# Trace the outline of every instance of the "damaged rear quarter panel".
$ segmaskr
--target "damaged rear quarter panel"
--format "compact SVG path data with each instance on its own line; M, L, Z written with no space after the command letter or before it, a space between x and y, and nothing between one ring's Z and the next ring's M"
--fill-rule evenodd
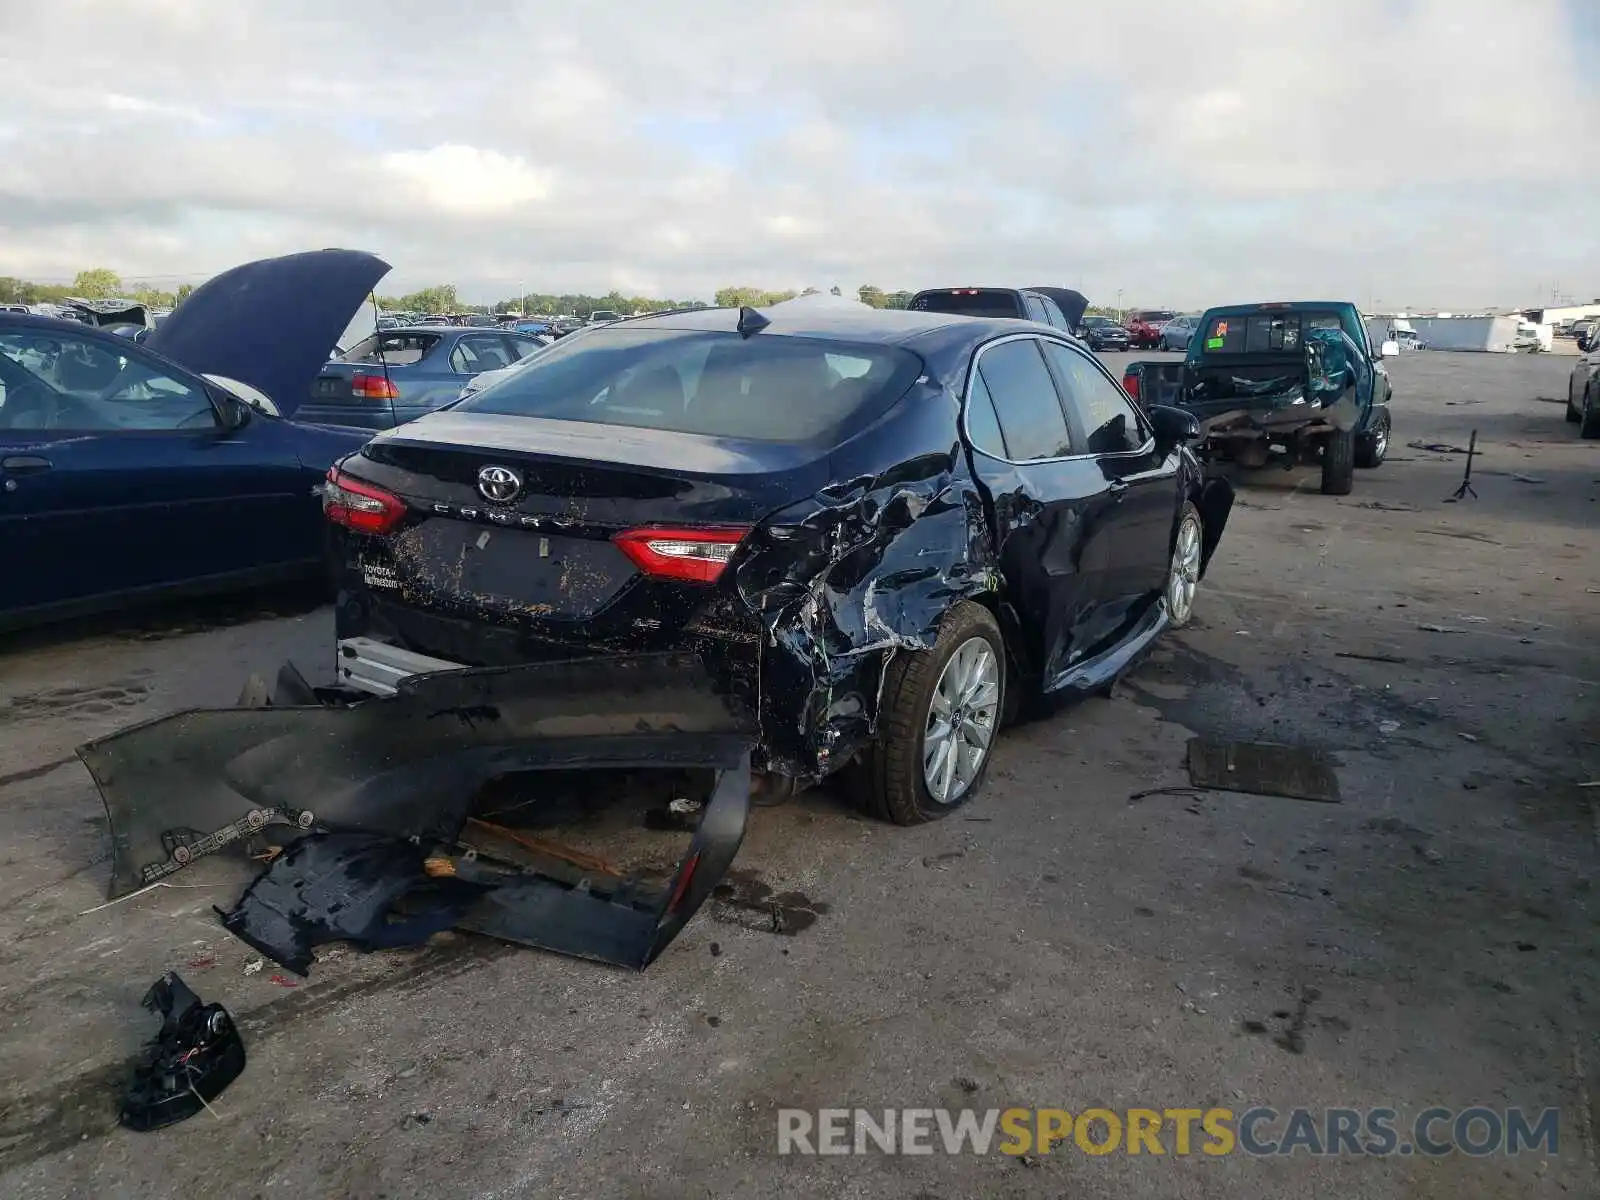
M985 511L957 432L958 401L943 385L926 375L886 417L834 452L830 463L832 483L806 501L774 514L738 569L736 587L769 633L762 665L762 721L769 769L803 778L818 778L845 764L875 733L885 665L893 654L931 649L944 613L956 602L995 591L994 553Z

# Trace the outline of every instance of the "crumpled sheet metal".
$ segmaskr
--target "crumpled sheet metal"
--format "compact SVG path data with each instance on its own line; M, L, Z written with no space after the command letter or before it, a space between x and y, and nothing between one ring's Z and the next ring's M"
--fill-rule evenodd
M980 496L961 468L960 446L912 458L890 474L844 481L777 520L788 531L779 554L755 557L741 568L738 582L745 601L765 624L769 652L763 655L761 692L767 766L780 773L811 780L826 774L861 748L875 733L883 674L894 652L931 648L943 615L955 601L996 590L992 548Z
M460 831L475 792L489 779L514 771L571 767L736 767L754 735L750 716L732 699L716 692L698 656L669 654L609 658L441 673L409 679L397 696L352 705L191 710L137 725L78 748L106 805L114 854L109 896L114 899L180 870L194 859L273 825L296 837L315 828L451 841Z

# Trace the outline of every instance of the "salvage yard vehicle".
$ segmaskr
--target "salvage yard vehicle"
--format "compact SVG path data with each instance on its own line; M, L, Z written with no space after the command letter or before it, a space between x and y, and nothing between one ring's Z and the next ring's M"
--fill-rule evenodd
M986 287L929 288L916 293L906 306L912 311L990 318L1009 318L1034 321L1068 333L1077 330L1088 302L1076 291L1048 287L1012 288Z
M721 687L760 716L755 765L790 787L847 769L871 812L903 824L939 819L977 794L1002 720L1030 695L1103 690L1167 625L1184 625L1232 504L1229 484L1206 482L1186 443L1196 424L1180 410L1139 411L1080 342L1045 329L937 313L819 308L802 312L712 309L632 320L555 346L497 386L378 437L331 472L323 501L335 529L337 673L343 687L388 696L409 676L586 656L695 651Z
M1309 301L1218 307L1207 311L1182 363L1154 360L1131 363L1123 377L1124 390L1146 405L1173 405L1193 414L1200 426L1199 456L1255 469L1275 461L1286 469L1305 463L1321 464L1321 492L1331 495L1350 494L1355 468L1375 468L1385 460L1391 432L1391 382L1381 360L1399 353L1396 344L1385 341L1374 350L1356 306L1347 302Z
M321 251L246 264L208 282L139 343L111 331L45 317L0 314L0 543L6 568L0 571L0 627L10 627L173 593L215 592L277 580L322 577L326 533L318 499L326 470L367 436L284 420L274 398L303 394L331 346L388 266L371 255L348 251Z
M1091 349L1097 351L1127 351L1131 345L1127 331L1108 317L1095 315L1082 318L1079 332L1081 337Z
M1200 318L1195 316L1179 315L1161 327L1158 343L1158 348L1163 351L1187 351L1199 328Z
M1133 345L1141 349L1159 348L1161 344L1161 330L1164 325L1176 318L1178 314L1170 310L1160 309L1130 311L1126 319L1126 327Z
M1566 421L1579 425L1580 436L1587 439L1600 438L1600 346L1596 346L1582 355L1574 366L1569 379L1569 391L1565 411Z
M408 326L399 330L376 332L322 366L298 412L301 420L373 430L392 428L457 400L463 386L481 372L504 369L548 344L543 337L495 328L445 324Z

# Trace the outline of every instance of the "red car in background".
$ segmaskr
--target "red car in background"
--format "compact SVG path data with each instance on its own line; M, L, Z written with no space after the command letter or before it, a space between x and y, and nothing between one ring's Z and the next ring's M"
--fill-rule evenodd
M1176 314L1173 310L1133 310L1128 315L1125 326L1128 331L1132 347L1141 349L1157 347L1161 342L1161 327L1175 318Z

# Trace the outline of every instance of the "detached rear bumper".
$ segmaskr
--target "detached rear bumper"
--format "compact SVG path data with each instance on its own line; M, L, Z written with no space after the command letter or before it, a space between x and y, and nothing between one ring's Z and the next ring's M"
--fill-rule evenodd
M142 724L79 748L106 805L113 849L112 899L159 881L210 852L260 839L282 847L309 835L370 835L454 853L480 788L491 780L511 773L576 768L710 770L716 780L690 849L665 887L580 865L516 862L494 870L483 856L467 855L464 870L485 893L453 924L513 941L637 968L647 965L687 922L727 871L742 841L750 798L752 722L741 706L716 690L698 658L654 655L471 670L405 671L417 662L372 662L369 682L393 693L343 706L315 704L187 711ZM327 929L337 908L318 912L308 900L301 911L275 901L267 925L275 929ZM346 886L321 876L267 889L277 896L323 896ZM228 927L261 928L240 904ZM278 962L303 970L303 956L285 946ZM302 686L279 688L283 700L303 695ZM275 941L251 941L268 954Z

